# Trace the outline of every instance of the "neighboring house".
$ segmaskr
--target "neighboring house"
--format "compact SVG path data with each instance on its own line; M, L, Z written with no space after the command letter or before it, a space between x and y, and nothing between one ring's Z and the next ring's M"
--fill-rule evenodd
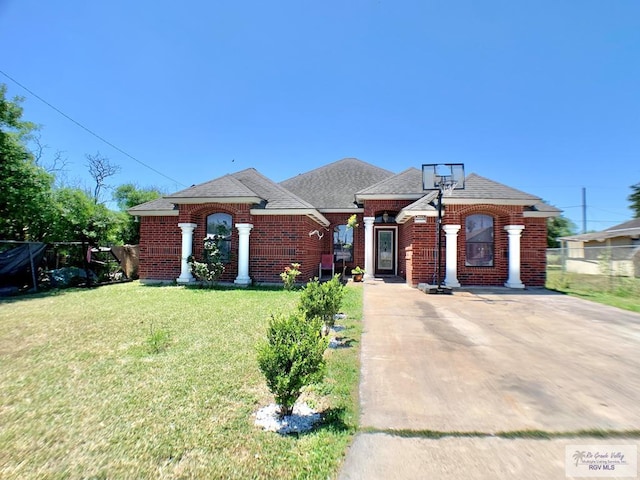
M565 254L564 269L569 272L588 274L611 274L640 277L640 217L598 232L561 237L562 249Z
M301 263L302 281L318 276L321 254L332 253L336 272L360 266L366 269L365 277L388 275L402 277L411 286L436 282L437 238L437 192L423 190L421 169L411 168L397 174L354 158L347 158L277 183L251 168L196 185L171 195L131 208L128 212L140 218L140 278L145 282L176 280L181 284L194 281L187 263L187 256L202 257L203 241L208 234L221 233L227 237L223 249L226 265L221 281L245 285L253 283L280 283L280 271L293 262ZM465 188L444 197L442 271L446 285L504 285L514 288L544 285L546 276L546 218L560 214L559 210L546 204L538 197L514 189L475 174L467 175ZM347 229L347 220L356 213L358 228Z

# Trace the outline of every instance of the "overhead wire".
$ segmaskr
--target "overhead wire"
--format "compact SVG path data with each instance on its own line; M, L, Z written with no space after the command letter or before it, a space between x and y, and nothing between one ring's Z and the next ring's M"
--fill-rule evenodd
M153 167L135 157L82 124L71 117L18 81L0 69L0 73L17 85L26 91L46 105L70 121L107 145L139 164L161 176L181 186L186 187L186 185L172 178Z

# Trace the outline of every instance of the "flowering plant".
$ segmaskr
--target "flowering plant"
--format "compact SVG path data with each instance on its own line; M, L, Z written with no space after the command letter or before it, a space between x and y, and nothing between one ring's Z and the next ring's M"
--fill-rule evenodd
M296 278L302 273L299 269L300 265L299 263L292 263L291 266L287 266L281 274L280 272L280 276L284 284L285 290L291 290L295 285Z
M204 246L203 258L204 262L197 262L193 256L189 256L187 260L192 273L197 280L213 283L221 276L225 268L221 258L221 252L219 247L219 243L224 236L213 234L204 239L203 248Z

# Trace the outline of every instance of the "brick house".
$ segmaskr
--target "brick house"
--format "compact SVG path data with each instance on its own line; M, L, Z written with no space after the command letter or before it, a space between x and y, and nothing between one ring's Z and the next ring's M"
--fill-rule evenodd
M408 284L435 283L437 252L437 193L422 190L422 170L412 167L397 174L354 158L346 158L276 184L252 168L218 178L132 208L128 212L140 219L140 277L143 282L172 281L187 283L194 281L186 261L188 256L202 257L204 240L209 233L225 234L223 245L225 269L220 281L241 285L281 283L279 275L291 262L301 263L302 281L318 276L321 255L331 253L337 273L360 265L366 269L365 277L388 275L403 277ZM447 286L480 285L520 288L545 285L546 219L561 212L536 197L474 174L466 176L465 188L443 198L443 244L442 276ZM355 213L358 225L355 229L346 228L347 221Z

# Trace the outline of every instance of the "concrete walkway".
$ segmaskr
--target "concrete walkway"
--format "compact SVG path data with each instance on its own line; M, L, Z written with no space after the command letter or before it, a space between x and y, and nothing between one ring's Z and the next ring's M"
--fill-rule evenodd
M360 400L362 433L357 435L344 463L339 479L433 478L438 479L565 479L565 446L597 444L640 445L640 438L623 438L620 433L640 429L640 315L541 290L473 289L457 291L452 295L428 295L406 285L377 279L364 284L364 330L362 339ZM580 437L574 433L586 430L607 430L613 432L608 438ZM529 439L519 431L545 431L553 437ZM511 432L516 438L505 438L501 432Z

